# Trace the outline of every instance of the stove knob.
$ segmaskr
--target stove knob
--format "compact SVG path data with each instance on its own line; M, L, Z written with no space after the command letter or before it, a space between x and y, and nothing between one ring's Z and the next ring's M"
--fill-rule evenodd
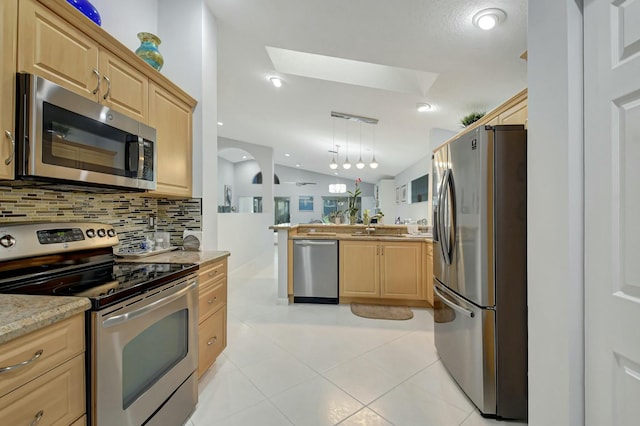
M114 237L116 236L116 232L112 229L108 229L107 231L107 235L110 237Z
M14 246L16 242L15 238L9 234L7 234L1 237L0 238L0 245L3 247L8 248Z
M97 234L100 238L105 237L106 233L104 229L100 228L102 229L98 229Z
M92 228L91 228L86 231L86 233L87 237L92 238L94 238L96 234L94 229Z

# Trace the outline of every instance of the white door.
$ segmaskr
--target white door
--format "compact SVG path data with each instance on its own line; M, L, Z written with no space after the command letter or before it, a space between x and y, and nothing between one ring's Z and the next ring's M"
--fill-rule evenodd
M584 0L585 116L585 324L585 390L585 417L587 426L617 425L638 425L640 421L640 0Z

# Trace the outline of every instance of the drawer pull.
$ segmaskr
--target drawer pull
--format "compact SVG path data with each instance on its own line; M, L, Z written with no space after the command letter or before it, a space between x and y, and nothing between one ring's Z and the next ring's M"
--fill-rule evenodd
M16 369L27 365L35 361L41 357L43 353L43 349L39 349L34 355L31 359L24 361L14 365L0 368L0 373L2 373Z
M219 271L215 270L208 273L209 277L212 277L217 274L217 272Z
M207 342L207 345L210 346L216 342L217 340L217 336L215 336Z
M44 410L40 410L36 415L34 419L30 424L30 426L35 426L42 418L44 414Z
M209 299L208 301L208 305L209 303L210 305L217 301L217 296L212 299Z

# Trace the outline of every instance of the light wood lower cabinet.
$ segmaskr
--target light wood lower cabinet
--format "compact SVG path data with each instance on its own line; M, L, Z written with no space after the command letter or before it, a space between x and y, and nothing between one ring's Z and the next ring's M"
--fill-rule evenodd
M0 345L0 369L29 361L22 366L0 373L0 418L3 424L26 424L69 425L81 419L85 413L85 405L84 318L82 313L73 317Z
M433 292L433 245L432 241L427 243L423 243L423 255L425 268L424 281L425 294L425 298L433 308L434 299Z
M199 274L199 351L198 376L201 377L225 348L227 343L227 313L226 309L227 295L227 258L202 265Z
M340 241L339 281L340 297L355 298L374 298L416 300L424 299L425 295L423 276L423 269L422 242L394 242Z

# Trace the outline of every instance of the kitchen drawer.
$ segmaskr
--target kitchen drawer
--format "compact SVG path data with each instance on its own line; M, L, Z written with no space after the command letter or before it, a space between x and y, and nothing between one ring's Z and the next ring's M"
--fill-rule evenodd
M213 286L219 280L226 279L227 263L226 257L223 260L217 261L200 268L198 276L199 278L199 290L201 294L204 291L209 287Z
M226 346L226 306L224 306L200 324L199 331L199 358L198 373L199 377L203 375L206 370L213 364L218 356Z
M25 425L34 424L60 426L68 426L85 413L84 355L79 355L30 382L0 398L0 418L5 425Z
M86 419L86 415L84 415L81 417L72 424L70 425L73 426L86 426L87 424Z
M36 357L41 350L41 355L28 364L18 368L0 373L0 396L2 396L60 364L72 358L76 355L84 352L84 316L80 314L33 332L0 345L0 368L19 364Z
M203 292L200 288L199 299L199 322L201 322L226 303L227 297L227 289L226 280L221 282L216 281L218 285L207 289Z

